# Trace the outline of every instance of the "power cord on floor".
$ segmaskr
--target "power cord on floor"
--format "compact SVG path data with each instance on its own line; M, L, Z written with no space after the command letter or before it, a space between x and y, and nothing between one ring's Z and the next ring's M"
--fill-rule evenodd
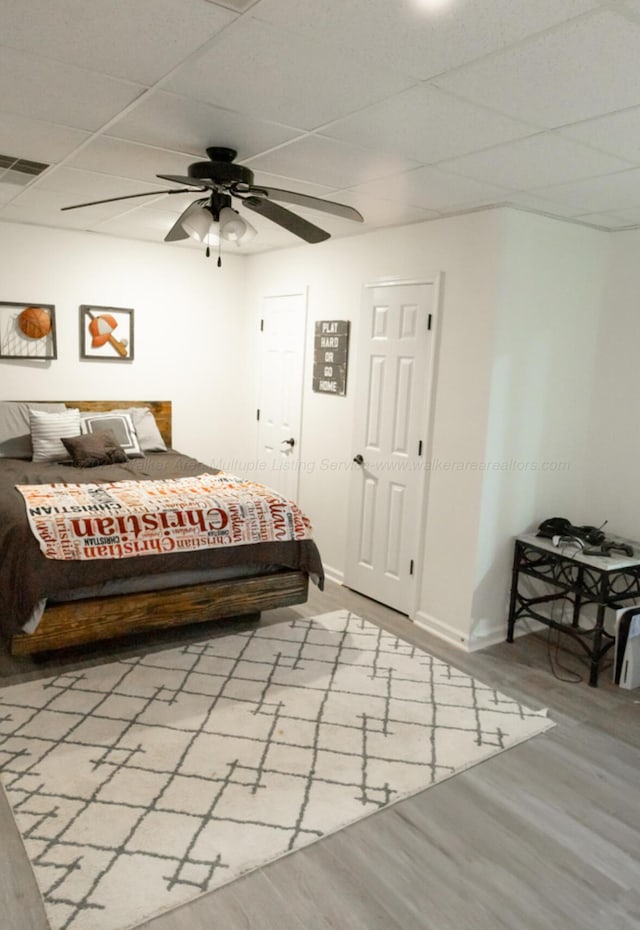
M584 680L583 676L562 664L559 659L561 631L548 626L547 631L547 655L550 669L555 679L565 683L582 683ZM564 677L558 673L557 669L561 670L571 677ZM552 643L552 639L554 632L556 636L555 644ZM555 656L551 653L555 645Z

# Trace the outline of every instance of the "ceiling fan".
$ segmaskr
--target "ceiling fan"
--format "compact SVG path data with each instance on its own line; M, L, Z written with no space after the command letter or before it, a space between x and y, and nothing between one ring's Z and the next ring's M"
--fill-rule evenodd
M254 184L254 174L248 167L235 163L236 150L223 147L208 147L207 152L209 160L190 164L187 176L167 175L160 174L155 177L177 184L189 186L174 189L133 194L63 207L63 211L139 197L201 192L207 195L192 202L183 212L165 236L165 241L171 242L191 237L207 244L207 255L211 244L219 244L220 240L234 241L239 245L256 236L256 230L232 206L233 198L239 200L243 207L268 219L309 243L318 243L331 237L328 232L280 205L278 201L312 209L357 222L363 222L362 214L352 207L302 193Z

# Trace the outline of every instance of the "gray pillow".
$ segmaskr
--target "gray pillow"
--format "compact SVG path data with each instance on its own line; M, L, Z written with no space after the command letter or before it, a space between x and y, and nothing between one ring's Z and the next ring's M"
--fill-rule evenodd
M64 403L35 403L11 401L0 401L0 457L10 457L30 460L32 456L32 443L31 439L29 409L32 408L36 410L52 413L62 413L67 409Z
M143 456L132 417L127 413L114 410L95 414L84 414L81 419L79 432L86 434L110 430L117 441L129 458Z
M161 435L154 416L149 407L131 407L129 408L115 409L111 412L114 414L126 414L131 417L142 453L143 452L162 452L167 451L167 447Z
M128 457L120 445L116 442L112 432L107 429L101 432L71 437L63 437L61 441L72 457L72 464L76 467L84 468L110 464L123 463L127 461Z

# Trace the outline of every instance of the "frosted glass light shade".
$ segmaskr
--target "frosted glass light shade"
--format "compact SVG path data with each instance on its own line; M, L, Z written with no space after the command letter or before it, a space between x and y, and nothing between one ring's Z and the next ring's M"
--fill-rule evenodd
M220 212L219 220L222 237L227 240L236 242L240 240L246 231L246 224L236 211L229 207L224 207Z
M200 242L204 242L209 232L213 222L211 214L205 207L191 212L186 216L182 222L183 229L190 237L195 239Z

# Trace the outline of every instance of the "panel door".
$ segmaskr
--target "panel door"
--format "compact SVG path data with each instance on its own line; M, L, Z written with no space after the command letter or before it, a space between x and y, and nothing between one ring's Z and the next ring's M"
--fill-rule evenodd
M427 439L427 400L432 360L432 321L435 288L433 284L410 284L367 288L359 341L359 354L353 451L356 463L351 471L350 494L350 512L345 585L406 614L410 611L415 590L416 565L421 524L422 494L425 483Z
M297 499L298 494L306 316L306 294L265 297L263 302L260 341L260 376L258 434L258 461L261 469L257 473L259 481L291 499Z

